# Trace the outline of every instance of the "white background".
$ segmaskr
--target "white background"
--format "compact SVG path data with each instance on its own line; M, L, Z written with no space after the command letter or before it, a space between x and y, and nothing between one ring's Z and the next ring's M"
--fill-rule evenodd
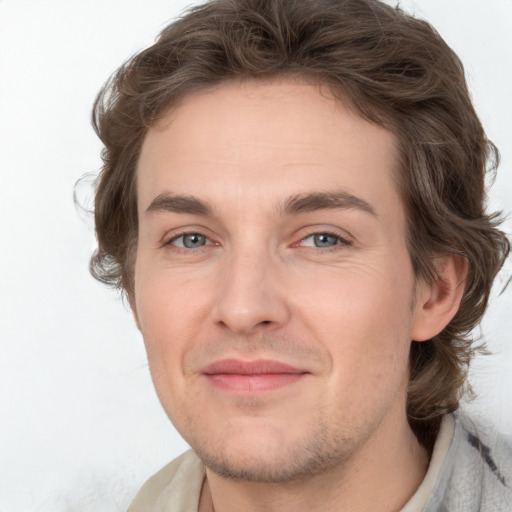
M0 0L0 469L0 512L38 511L124 511L139 486L148 476L186 448L161 410L152 388L142 341L128 310L115 295L88 276L88 258L95 245L91 221L78 213L73 204L73 185L82 174L99 170L99 144L90 125L90 107L102 83L121 62L148 44L190 2L169 0ZM465 62L474 99L488 133L500 148L504 160L491 196L491 207L511 210L512 184L512 104L510 97L512 78L512 0L419 0L402 2L402 6L431 21ZM476 361L470 378L481 397L470 406L478 415L490 418L502 430L512 434L512 285L503 296L496 293L483 330L494 355ZM511 275L510 263L501 277L501 284ZM83 200L88 187L78 190Z

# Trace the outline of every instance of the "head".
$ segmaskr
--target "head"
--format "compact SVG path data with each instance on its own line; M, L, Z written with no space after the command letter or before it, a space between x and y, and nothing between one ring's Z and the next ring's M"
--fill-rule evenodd
M421 297L420 289L435 285L442 296L445 262L454 262L462 291L455 307L440 330L411 337L407 346L408 371L406 405L409 422L420 440L426 444L441 415L457 409L474 346L471 331L480 321L486 308L492 283L510 248L504 235L497 229L497 217L485 211L485 177L497 164L498 152L487 138L471 103L461 62L433 28L427 23L374 0L268 0L218 0L196 8L164 30L154 45L126 62L103 88L94 107L94 125L105 147L95 206L98 249L91 261L93 276L124 291L137 310L137 262L140 246L140 194L143 150L159 137L147 137L181 122L180 112L189 112L193 102L205 102L213 94L222 105L223 91L229 91L237 98L250 98L264 87L278 97L285 82L299 105L314 87L318 94L317 109L326 107L320 98L338 104L381 138L390 135L386 143L395 160L389 164L390 175L403 217L403 236L413 281L400 284L412 287L409 306L413 311ZM299 339L295 347L321 363L323 354ZM294 337L279 334L284 352L294 353ZM193 354L187 362L199 365L202 356ZM276 183L282 183L282 177L275 175ZM265 173L267 181L275 178Z

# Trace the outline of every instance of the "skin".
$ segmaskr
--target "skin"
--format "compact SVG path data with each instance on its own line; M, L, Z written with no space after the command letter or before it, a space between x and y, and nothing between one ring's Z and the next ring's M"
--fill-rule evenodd
M465 266L451 257L440 259L440 282L428 285L415 279L406 245L405 215L395 183L397 160L394 134L367 122L318 86L286 79L269 82L228 82L210 91L189 97L148 131L137 168L139 231L132 308L145 342L154 385L163 406L174 425L205 463L207 474L199 510L231 511L278 510L358 510L399 510L416 490L426 471L429 456L408 427L405 411L410 340L426 340L443 329L457 309ZM299 380L269 390L245 389L234 392L216 387L201 369L225 357L246 361L268 359L285 363L303 371ZM311 194L341 194L346 200L335 207L320 205L285 210L286 203ZM177 196L196 199L194 203L172 200Z

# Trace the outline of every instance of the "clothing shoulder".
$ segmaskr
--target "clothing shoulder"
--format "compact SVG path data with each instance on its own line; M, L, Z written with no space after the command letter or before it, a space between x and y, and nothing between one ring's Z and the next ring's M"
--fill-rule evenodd
M424 511L477 512L499 512L512 510L512 440L500 434L493 428L461 414L455 414L456 422L452 442L439 476L438 483Z
M204 471L202 463L192 450L189 450L165 466L155 474L145 483L137 494L127 512L162 512L170 510L180 510L180 512L197 512L200 493L204 478Z

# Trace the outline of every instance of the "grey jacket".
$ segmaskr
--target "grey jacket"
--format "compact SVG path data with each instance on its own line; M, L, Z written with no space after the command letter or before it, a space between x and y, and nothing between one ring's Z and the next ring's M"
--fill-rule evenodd
M422 512L512 512L512 443L489 428L478 426L468 418L456 413L454 435L433 490Z

